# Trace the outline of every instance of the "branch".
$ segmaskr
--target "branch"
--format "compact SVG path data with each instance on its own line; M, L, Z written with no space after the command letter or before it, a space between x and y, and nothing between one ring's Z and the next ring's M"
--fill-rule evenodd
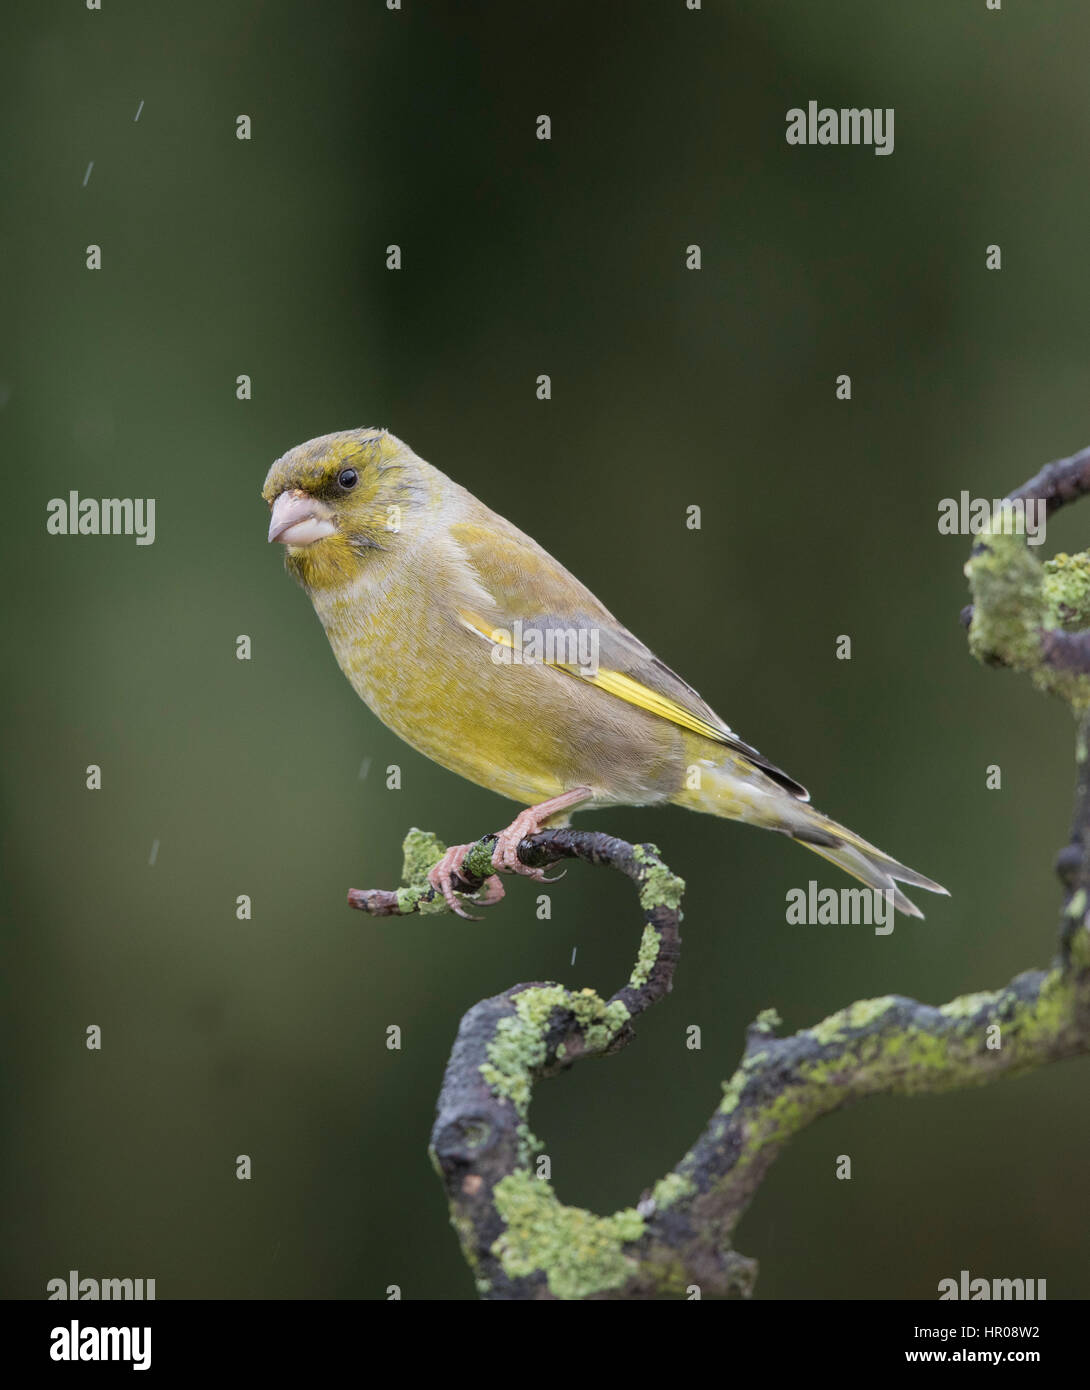
M1039 690L1060 695L1077 709L1090 707L1090 684L1075 678L1090 674L1090 579L1090 560L1085 556L1060 555L1042 565L1030 555L1022 536L996 531L975 544L966 568L975 601L962 611L962 623L970 629L970 648L985 664L1006 666L1031 674ZM1025 484L1008 494L1009 502L1042 502L1047 516L1090 492L1090 451L1089 447L1070 457L1050 463Z
M533 1172L542 1147L527 1125L534 1084L585 1057L610 1055L632 1040L632 1019L669 992L678 955L681 883L662 863L652 846L633 846L599 833L561 830L535 836L518 847L523 862L542 867L568 856L618 869L638 886L644 921L642 945L629 983L605 1002L592 990L571 991L557 984L521 984L478 1004L464 1015L444 1078L430 1152L446 1189L452 1220L482 1296L495 1299L684 1297L695 1285L703 1296L748 1296L756 1276L757 1264L731 1249L731 1233L787 1139L814 1120L866 1095L939 1092L998 1079L1049 1062L1090 1052L1090 936L1082 930L1071 958L1048 972L1024 973L998 992L965 995L939 1009L897 996L859 1002L792 1037L777 1039L775 1011L766 1011L748 1031L744 1060L724 1088L724 1098L691 1151L638 1205L604 1217L560 1203L548 1181ZM411 858L425 837L415 830L405 842ZM490 856L491 835L474 847ZM354 894L354 901L375 903L376 894Z
M858 1002L793 1037L778 1040L758 1024L749 1031L745 1059L725 1088L723 1102L703 1135L674 1171L681 1180L692 1180L695 1190L687 1201L692 1229L719 1246L727 1242L766 1173L788 1139L811 1122L849 1102L877 1094L926 1094L982 1084L1066 1058L1090 1053L1090 953L1086 931L1078 936L1078 959L1046 971L1026 972L999 991L961 996L938 1009L898 995Z
M642 1261L644 1219L632 1209L604 1218L559 1203L548 1182L532 1174L532 1163L542 1147L526 1123L535 1080L568 1068L583 1057L611 1055L633 1039L632 1019L669 993L680 947L679 926L683 883L663 864L654 845L632 845L602 833L562 829L543 832L519 843L518 858L531 867L545 867L568 857L618 870L636 885L644 928L631 977L607 1002L591 989L571 991L558 984L521 984L476 1005L463 1017L443 1082L430 1152L446 1187L454 1224L482 1295L494 1298L584 1298L635 1287ZM448 911L445 901L427 883L427 870L441 857L444 847L431 835L414 829L405 840L405 887L395 892L351 890L350 905L379 916ZM480 839L467 854L461 875L467 892L476 892L490 873L494 834ZM737 1269L747 1279L750 1264L728 1251L715 1265L721 1280Z
M1079 924L1086 925L1086 908L1090 895L1090 764L1090 553L1060 554L1042 564L1031 553L1022 536L997 531L978 540L965 567L974 602L962 614L969 629L969 649L983 664L1003 666L1028 675L1037 689L1066 701L1076 720L1076 798L1069 845L1057 856L1055 866L1065 890L1060 949L1066 959ZM1070 457L1051 463L1009 495L1013 501L1041 500L1049 515L1090 492L1090 451L1089 447Z

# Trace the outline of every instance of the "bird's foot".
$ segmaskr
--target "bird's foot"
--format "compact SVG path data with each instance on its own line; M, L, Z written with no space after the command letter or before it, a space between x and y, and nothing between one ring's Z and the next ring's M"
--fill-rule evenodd
M547 877L543 869L526 865L518 857L518 846L523 839L538 833L542 828L539 819L534 816L532 809L521 813L511 825L498 833L492 860L493 866L498 872L516 874L543 882L552 882L564 875L565 870L552 877Z
M467 844L449 847L442 857L429 871L427 876L432 888L441 893L451 911L466 920L476 921L482 919L466 911L459 900L457 894L465 891L465 886L460 890L454 887L455 879L465 885L465 880L461 879L460 872L465 856L473 846ZM504 886L497 874L488 876L471 899L479 906L493 906L505 896Z
M493 865L499 872L514 873L545 882L552 882L564 875L564 870L550 878L546 876L543 870L525 865L518 857L518 845L524 839L539 833L548 821L560 812L589 799L592 794L589 788L579 787L520 812L509 826L498 834L492 859Z
M589 788L580 787L523 810L507 828L497 835L492 860L495 873L486 878L471 899L479 906L492 906L504 897L505 890L498 873L512 873L550 884L563 876L565 871L548 878L542 869L524 864L518 857L518 846L523 839L538 834L551 818L577 804L590 799L592 794ZM482 920L466 911L459 900L459 894L465 894L468 884L461 872L465 857L473 845L457 845L447 849L442 857L428 872L428 880L433 889L441 893L450 910L466 920Z

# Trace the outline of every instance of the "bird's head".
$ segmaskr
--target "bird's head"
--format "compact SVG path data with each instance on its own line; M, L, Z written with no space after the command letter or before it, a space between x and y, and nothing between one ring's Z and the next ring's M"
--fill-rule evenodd
M261 493L272 510L267 540L285 545L287 568L309 589L337 587L356 578L377 552L391 550L427 494L418 470L420 462L402 442L383 429L362 429L325 435L295 447L273 462Z

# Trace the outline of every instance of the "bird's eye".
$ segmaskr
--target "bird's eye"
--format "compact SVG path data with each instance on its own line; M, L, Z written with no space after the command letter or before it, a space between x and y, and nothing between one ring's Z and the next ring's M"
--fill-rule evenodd
M356 484L358 480L358 472L354 469L349 468L341 471L338 476L338 482L341 487L347 490L353 488Z

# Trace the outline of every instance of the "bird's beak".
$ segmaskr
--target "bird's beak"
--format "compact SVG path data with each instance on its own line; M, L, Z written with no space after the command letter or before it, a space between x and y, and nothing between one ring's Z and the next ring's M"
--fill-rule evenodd
M276 541L289 546L306 546L333 534L337 529L326 507L318 500L299 490L290 490L280 494L273 504L268 535L269 543Z

